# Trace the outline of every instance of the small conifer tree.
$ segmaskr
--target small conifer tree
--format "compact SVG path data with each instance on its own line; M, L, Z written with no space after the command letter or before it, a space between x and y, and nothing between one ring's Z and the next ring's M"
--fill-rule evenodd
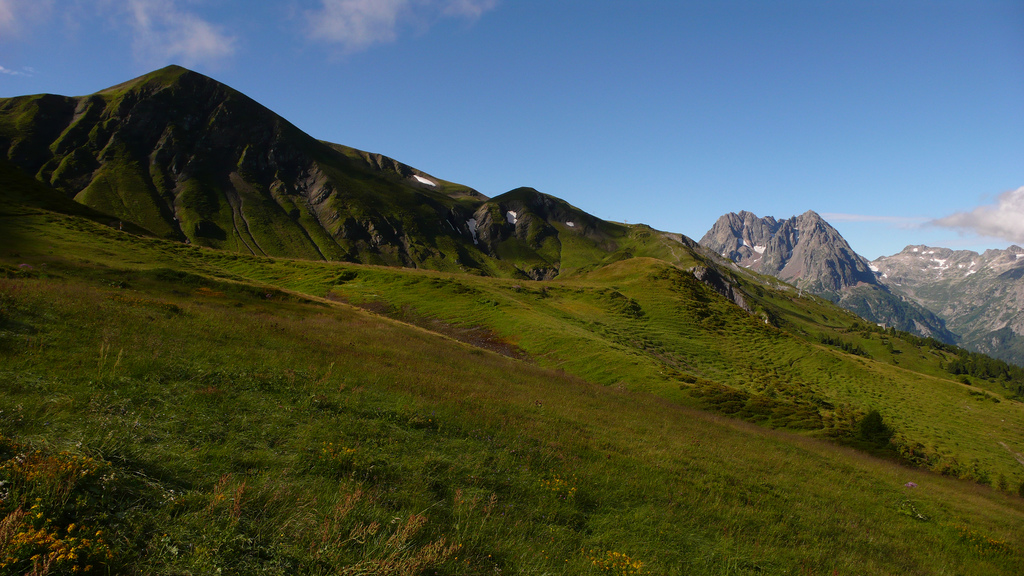
M886 446L893 435L893 431L885 424L881 415L877 410L872 410L859 422L859 434L861 439L876 445L881 446Z

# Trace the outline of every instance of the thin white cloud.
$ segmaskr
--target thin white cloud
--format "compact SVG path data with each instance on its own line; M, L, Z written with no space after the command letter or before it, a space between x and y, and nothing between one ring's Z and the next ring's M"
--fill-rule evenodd
M151 64L160 64L176 62L189 66L199 63L221 60L234 54L237 41L235 37L224 32L222 28L207 21L193 13L180 9L176 0L127 0L127 14L134 34L133 45L136 58Z
M320 9L306 12L309 36L316 40L338 45L347 53L360 51L373 45L395 41L404 22L429 22L439 18L454 17L474 20L497 6L497 0L322 0Z
M840 213L822 213L821 215L826 221L833 222L857 222L880 223L894 225L903 228L911 228L918 227L927 222L928 218L919 217L883 216Z
M35 69L26 67L21 70L14 70L6 68L7 67L0 66L0 74L8 75L13 76L33 76L35 73Z
M995 204L979 206L968 212L960 212L929 222L930 225L955 229L964 232L1006 240L1015 243L1024 243L1024 186L1017 189L1005 192L998 197Z
M17 37L24 33L29 25L48 16L52 10L53 0L0 0L0 40L6 40L12 36Z
M498 3L497 0L450 0L444 3L443 14L450 16L455 16L466 17L476 19L482 16L486 12L496 8Z
M323 0L321 10L307 13L311 38L332 43L341 44L346 51L356 51L374 44L394 41L397 35L396 29L399 13L408 8L409 0Z

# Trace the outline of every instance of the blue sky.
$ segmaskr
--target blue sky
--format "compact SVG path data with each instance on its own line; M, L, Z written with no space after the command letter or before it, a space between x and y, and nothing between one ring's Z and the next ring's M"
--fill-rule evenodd
M814 209L834 224L858 252L870 258L894 253L913 243L979 250L1024 243L1024 1L871 1L427 0L0 0L0 97L34 93L87 94L172 63L188 66L241 90L316 137L391 156L438 177L464 183L492 197L518 186L533 186L605 219L643 223L699 239L722 213L744 210L784 218Z

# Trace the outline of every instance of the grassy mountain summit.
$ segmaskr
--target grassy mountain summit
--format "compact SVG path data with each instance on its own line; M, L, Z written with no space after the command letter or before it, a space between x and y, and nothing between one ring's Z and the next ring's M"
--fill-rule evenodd
M15 166L78 202L161 237L246 254L349 261L539 279L557 276L564 261L591 260L596 253L614 254L629 234L629 227L603 222L562 201L530 189L513 190L492 200L467 187L437 178L385 156L316 140L246 96L201 74L172 66L86 97L42 95L0 100L0 148Z
M0 102L8 160L0 166L0 464L0 570L6 573L227 574L1017 574L1024 560L1023 371L940 342L870 324L827 301L728 261L682 236L600 220L556 198L526 187L489 199L381 156L296 136L318 154L320 204L304 192L286 196L302 208L294 226L353 221L351 235L308 236L307 253L282 242L282 256L266 250L275 212L261 221L248 210L261 197L261 177L288 187L289 125L275 123L283 143L245 176L232 161L231 139L254 128L247 121L236 131L218 119L236 103L202 120L210 129L181 132L200 144L180 150L220 150L227 168L200 154L177 172L150 148L122 148L151 174L174 174L168 208L174 215L207 210L182 190L202 175L228 174L208 195L228 205L234 219L208 220L225 231L223 240L200 235L181 219L166 221L170 235L93 207L24 159L57 153L31 144L48 113L17 126L13 113L60 97L33 97ZM187 71L168 69L96 95L101 99L177 90ZM126 166L99 152L87 185ZM109 187L125 198L165 198L139 182ZM132 112L109 126L133 125ZM110 139L129 142L142 128ZM338 259L321 257L333 241Z
M19 168L84 204L146 229L160 237L252 254L367 261L403 265L442 259L451 251L451 238L461 234L442 225L444 219L469 210L460 199L474 196L472 190L436 179L388 158L319 142L246 96L201 74L172 66L92 95L74 98L47 95L8 99L0 103L0 147Z

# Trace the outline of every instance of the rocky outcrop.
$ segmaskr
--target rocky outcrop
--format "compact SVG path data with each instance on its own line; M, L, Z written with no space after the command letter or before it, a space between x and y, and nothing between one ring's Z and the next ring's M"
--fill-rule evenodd
M728 299L747 312L752 312L751 308L747 303L740 289L732 283L723 275L713 268L702 266L695 266L689 270L694 276L698 280L711 288L716 292Z

